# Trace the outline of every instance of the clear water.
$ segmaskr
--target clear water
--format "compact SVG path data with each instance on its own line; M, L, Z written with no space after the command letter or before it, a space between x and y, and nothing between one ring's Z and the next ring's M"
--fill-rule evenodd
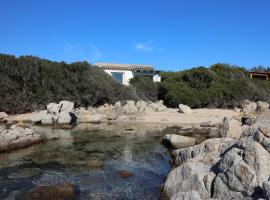
M163 127L156 125L128 124L123 125L111 124L89 125L91 124L82 124L71 130L63 130L57 129L36 127L36 131L39 131L47 137L51 138L57 137L58 139L53 140L24 149L0 155L0 199L28 199L32 191L39 186L50 186L60 182L66 181L76 186L80 192L77 195L77 199L104 199L108 200L113 199L160 199L161 187L170 169L169 161L170 157L169 153L166 148L160 144L160 138L169 130L163 131ZM119 173L122 170L129 170L133 175L126 178L121 177Z

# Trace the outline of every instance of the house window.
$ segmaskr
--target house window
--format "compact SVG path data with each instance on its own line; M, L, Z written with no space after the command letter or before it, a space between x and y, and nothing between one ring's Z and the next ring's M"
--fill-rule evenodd
M112 75L116 81L122 84L123 84L123 73L117 72L111 72Z

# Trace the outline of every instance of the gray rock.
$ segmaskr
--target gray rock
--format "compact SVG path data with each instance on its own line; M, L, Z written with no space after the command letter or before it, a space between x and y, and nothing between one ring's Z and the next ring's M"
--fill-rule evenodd
M257 110L260 111L264 111L268 109L269 109L269 104L266 102L258 101L257 104Z
M3 112L0 112L0 119L3 119L8 117L7 113Z
M78 116L78 122L83 123L100 123L102 120L104 116L100 114L92 114L90 115L82 115Z
M243 133L242 125L240 121L236 120L237 119L229 118L225 117L224 120L223 124L220 124L219 129L219 134L221 137L225 137L236 138L236 139L240 138L242 133Z
M174 195L169 199L171 200L201 200L199 193L196 191L192 191L188 192L179 192Z
M43 110L39 112L31 117L30 120L32 122L41 122L42 120L43 119L47 117L48 113L48 111L47 110Z
M28 128L24 128L16 125L12 125L9 129L4 129L6 130L1 131L0 136L0 152L8 151L26 147L34 144L39 143L43 141L43 139L40 134L35 133L32 129Z
M200 124L200 127L218 127L219 123L220 122L214 121L206 121L208 122L204 122Z
M116 120L118 117L118 115L114 114L110 113L112 114L108 114L107 116L107 120Z
M186 148L182 149L174 150L172 153L175 158L175 162L178 166L183 164L184 162L191 161L197 161L204 162L209 165L214 165L221 159L220 155L224 153L227 149L236 144L237 140L230 138L213 138L207 140L200 144Z
M193 113L192 109L188 106L183 104L179 104L178 108L179 106L179 112L182 113L189 114Z
M60 101L59 104L60 112L73 112L74 108L74 103L69 101Z
M70 124L72 119L70 113L66 111L62 111L62 113L61 111L58 117L57 124L63 125L64 124Z
M270 174L270 171L268 170L270 163L270 155L261 145L250 138L244 136L237 144L234 148L228 149L226 153L219 164L216 170L217 170L218 174L214 182L214 198L233 199L242 199L251 197L256 192L256 188L262 186L263 182L267 181Z
M265 199L269 199L270 197L270 181L265 181L263 184L263 188L265 192L265 196L268 197Z
M200 198L205 199L209 199L211 195L209 191L208 184L214 180L209 180L210 177L214 177L213 171L212 173L211 170L211 166L205 164L200 162L195 162L189 161L187 162L186 162L182 165L172 170L169 174L164 186L164 195L169 198L171 198L175 195L180 192L188 192L197 191L200 196ZM208 177L207 184L206 186L205 182L206 178L204 177Z
M41 120L41 123L45 125L49 125L54 124L54 120L56 119L53 119L52 115L48 113L45 113L47 114L43 116Z
M49 103L47 106L47 110L49 114L58 115L60 110L59 104L53 103Z
M138 110L137 106L136 106L134 101L126 101L126 104L122 107L124 112L125 113L129 113L127 114L134 113L138 112Z
M180 135L172 134L168 134L164 136L162 140L162 143L166 145L164 146L170 147L176 149L177 149L185 147L192 146L196 144L196 138L193 138Z
M255 112L257 108L257 104L254 102L248 101L250 100L246 100L241 104L242 112L248 114Z

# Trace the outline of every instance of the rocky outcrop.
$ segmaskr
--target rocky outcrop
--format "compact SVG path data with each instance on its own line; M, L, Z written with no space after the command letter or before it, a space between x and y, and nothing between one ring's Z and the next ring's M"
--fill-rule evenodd
M67 101L62 101L58 103L60 104L55 103L51 103L47 105L47 109L45 110L43 110L32 116L31 117L31 121L35 123L40 123L44 125L51 125L55 124L60 125L65 125L69 124L74 123L77 121L77 116L74 111L74 103Z
M128 101L121 102L117 102L113 105L109 104L105 104L97 108L96 111L101 114L108 114L112 112L115 112L119 114L132 114L140 112L146 112L148 111L153 112L157 112L164 111L168 109L163 103L163 101L152 102L144 101L138 101L136 102L132 100L126 100Z
M193 112L191 108L188 106L183 104L179 104L178 108L179 106L179 111L180 113L191 114Z
M2 152L14 150L26 147L39 143L43 141L43 139L40 134L35 133L32 129L28 128L24 128L20 126L14 125L13 125L9 128L0 127L0 152Z
M7 113L3 112L0 112L0 120L1 120L8 117Z
M192 191L190 192L178 192L177 194L173 195L171 199L169 200L201 200L199 193L196 191Z
M257 108L257 104L254 102L248 101L250 100L246 100L242 102L241 107L243 113L248 114L255 112Z
M269 152L270 142L268 135L268 129L264 128L265 135L259 128L263 126L259 124L254 124L245 130L239 139L233 139L228 137L224 138L217 138L209 139L199 145L175 150L171 153L174 157L176 168L170 172L164 186L164 195L170 199L175 199L175 196L180 195L180 200L184 194L190 195L196 191L201 199L208 199L212 198L217 199L268 199L269 195L269 182L270 172L269 168L270 164L270 156Z
M258 101L257 104L257 111L264 111L268 109L269 109L269 104L266 102Z
M243 131L243 128L241 122L238 120L233 118L229 118L225 117L223 123L220 124L219 129L219 136L224 138L226 137L239 139Z
M185 147L192 146L196 144L196 139L191 137L182 136L182 135L171 134L167 134L162 138L162 142L166 147L170 148L177 149Z

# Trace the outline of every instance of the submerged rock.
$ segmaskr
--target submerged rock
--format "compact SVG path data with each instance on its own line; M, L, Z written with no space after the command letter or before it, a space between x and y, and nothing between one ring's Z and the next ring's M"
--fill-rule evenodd
M119 175L123 178L127 178L133 175L132 172L131 172L127 170L121 170L120 172L119 170Z
M35 191L32 192L31 199L36 200L72 200L76 198L76 194L77 192L75 187L71 184L67 182L61 182L63 183L59 183L53 186L41 186L37 187Z

